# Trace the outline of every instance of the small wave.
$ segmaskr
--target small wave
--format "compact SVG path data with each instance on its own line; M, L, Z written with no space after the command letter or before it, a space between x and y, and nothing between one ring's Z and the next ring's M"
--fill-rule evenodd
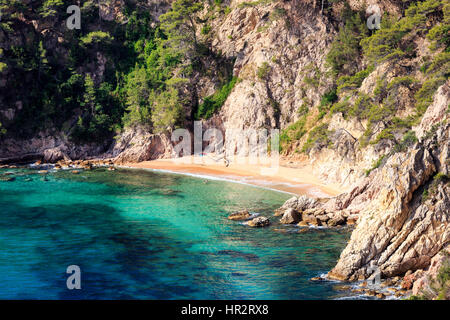
M325 229L329 229L328 227L324 226L319 226L309 225L308 228L313 229L318 229L320 230Z
M296 195L296 193L286 191L272 188L253 184L245 181L245 178L234 176L228 176L224 178L215 176L194 173L182 172L173 171L165 169L145 168L136 168L128 166L117 166L120 168L151 171L156 172L164 173L181 175L188 176L201 179L205 179L215 181L220 181L227 182L236 183L257 188L283 193L292 195ZM273 182L272 185L276 185Z
M378 300L373 297L371 297L364 295L359 294L357 295L346 296L335 298L335 300Z
M250 212L250 216L249 219L252 219L257 217L261 214L260 213L254 212Z

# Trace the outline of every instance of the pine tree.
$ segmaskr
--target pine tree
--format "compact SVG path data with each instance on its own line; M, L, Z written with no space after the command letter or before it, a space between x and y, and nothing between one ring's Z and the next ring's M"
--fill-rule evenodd
M95 88L94 83L90 75L86 75L85 80L85 92L83 98L82 106L86 108L90 108L91 117L92 115L93 117L96 104Z
M157 96L153 104L152 111L152 120L155 133L156 132L162 132L174 127L180 120L183 109L182 103L179 97L178 91L175 87L171 87Z
M187 45L191 48L192 44L197 49L198 43L196 32L196 27L193 16L203 8L201 1L193 0L177 0L172 3L172 9L160 17L161 25L162 29L168 34L172 41L178 41L182 44Z

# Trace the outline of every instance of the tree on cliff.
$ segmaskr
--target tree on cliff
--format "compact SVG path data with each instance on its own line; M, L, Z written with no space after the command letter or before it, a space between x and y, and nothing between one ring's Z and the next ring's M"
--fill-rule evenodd
M155 98L153 103L152 114L152 120L155 133L156 132L163 132L168 128L172 128L176 125L180 118L182 114L183 109L181 99L180 99L178 90L174 87L170 87Z
M179 50L185 50L188 54L193 52L198 46L198 40L196 34L196 27L193 15L203 9L203 5L200 1L192 0L175 0L172 5L172 9L160 17L161 27L167 34L168 38L167 42L174 46L178 47Z
M124 117L124 123L129 126L133 126L139 124L150 126L151 124L151 110L148 102L151 94L149 75L145 67L136 66L136 67L128 76L125 87L126 93L126 104L128 113Z
M94 82L90 76L91 75L86 75L85 80L85 91L82 104L85 108L89 108L90 110L91 116L93 116L96 103L95 90Z
M46 0L43 4L39 11L40 11L40 15L45 18L49 17L53 17L57 15L59 9L61 9L64 4L64 0Z

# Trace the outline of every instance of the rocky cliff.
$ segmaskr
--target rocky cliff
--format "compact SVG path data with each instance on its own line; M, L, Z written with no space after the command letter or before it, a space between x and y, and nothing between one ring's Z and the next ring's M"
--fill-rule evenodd
M382 278L407 275L404 280L411 283L405 286L409 289L415 284L414 294L422 294L421 290L430 281L423 271L431 265L429 273L436 279L437 270L442 266L442 262L436 267L437 261L443 261L443 253L449 249L450 239L450 181L449 177L450 163L450 126L447 100L450 88L448 83L439 88L435 96L434 101L425 114L420 125L416 128L419 140L411 149L394 153L379 167L375 169L349 192L324 202L314 202L308 206L299 206L296 201L290 200L280 210L285 213L291 208L306 216L314 215L319 220L326 214L330 218L356 216L356 227L347 246L342 253L336 266L329 272L328 277L341 280L361 280L371 277L375 270L379 270Z

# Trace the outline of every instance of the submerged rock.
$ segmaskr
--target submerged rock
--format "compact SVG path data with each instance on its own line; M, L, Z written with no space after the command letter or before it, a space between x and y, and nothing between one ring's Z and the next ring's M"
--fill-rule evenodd
M246 220L250 218L251 216L251 215L248 210L243 210L241 211L232 213L232 214L228 216L228 219L231 220L235 221Z
M16 178L15 177L7 176L3 176L5 177L0 177L0 181L8 182L12 182L15 181Z
M270 221L268 218L264 217L257 217L247 222L246 224L251 227L265 227L270 225Z

